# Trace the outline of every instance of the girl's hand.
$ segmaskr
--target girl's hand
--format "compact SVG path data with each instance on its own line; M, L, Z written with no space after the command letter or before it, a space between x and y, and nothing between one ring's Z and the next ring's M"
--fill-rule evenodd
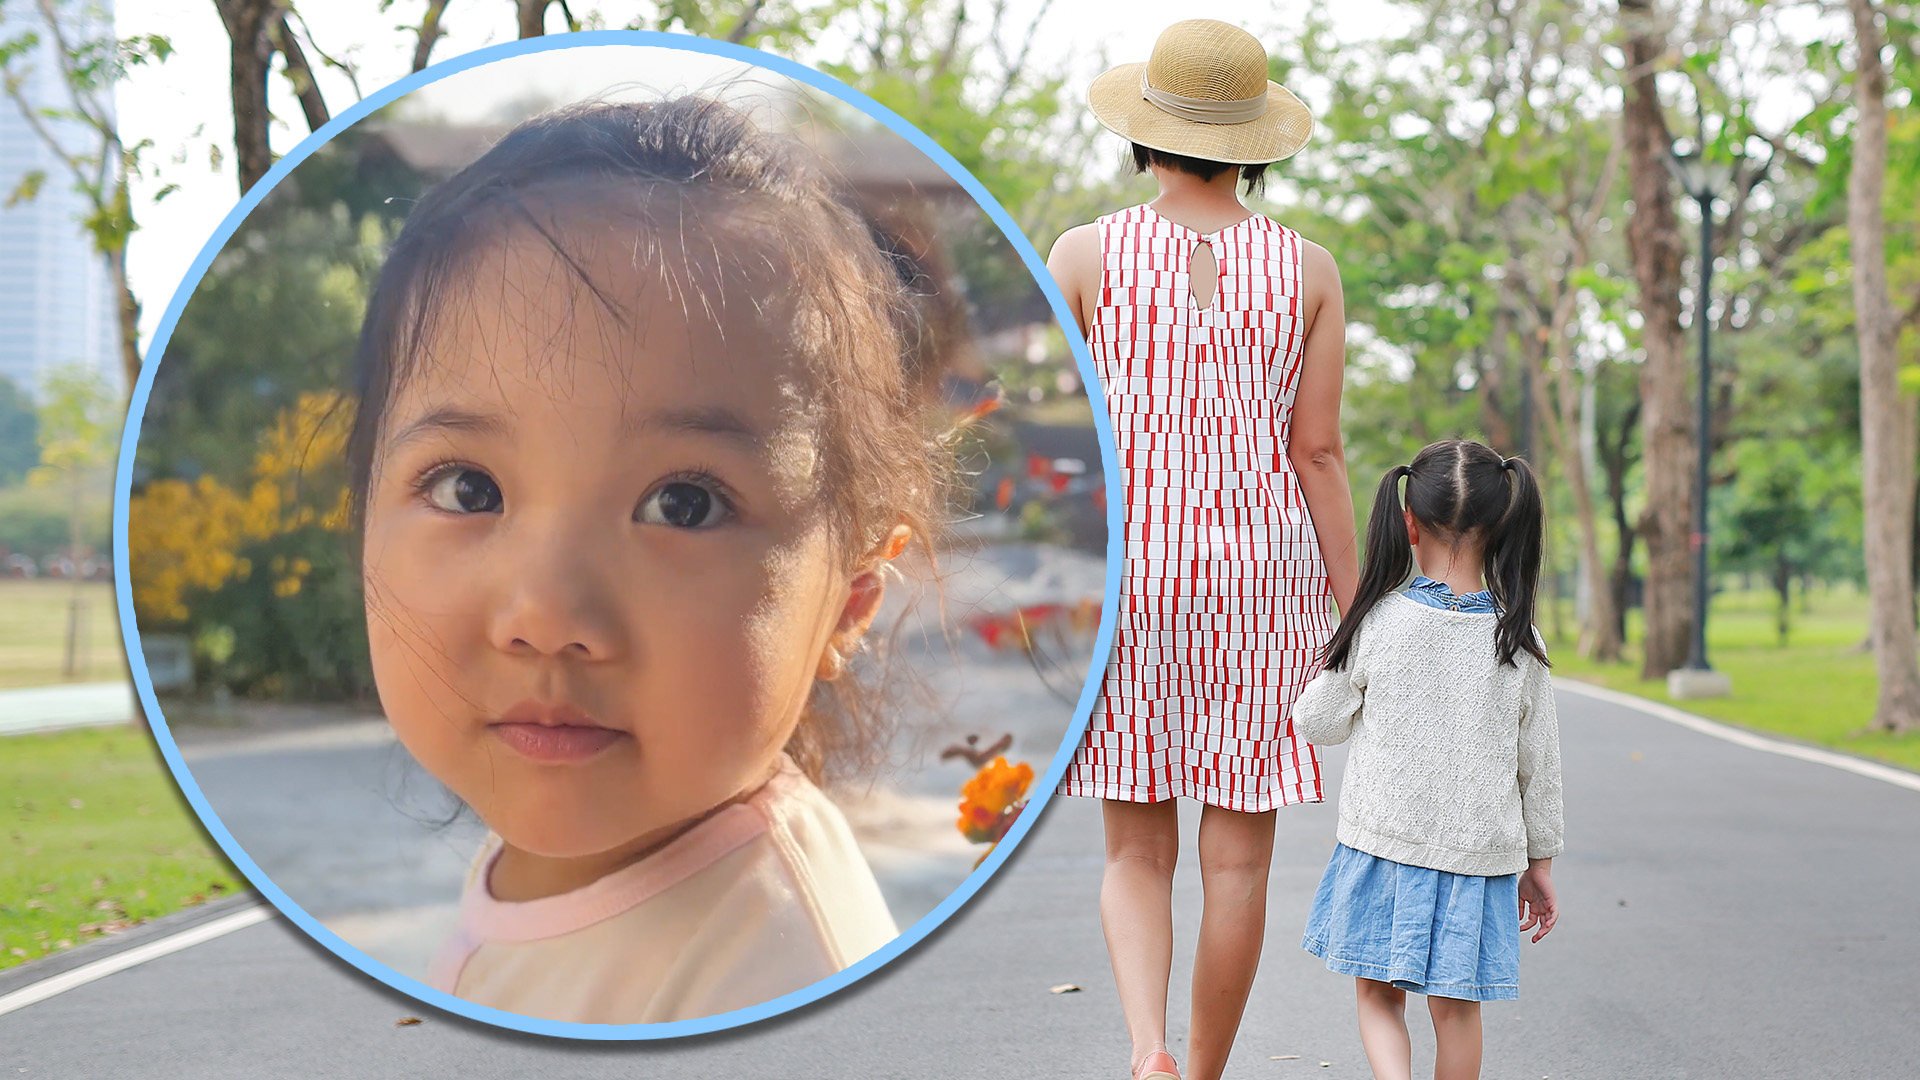
M1531 940L1537 943L1549 933L1557 922L1558 906L1548 867L1540 864L1522 872L1519 882L1519 914L1522 920L1519 929L1523 932L1538 927Z

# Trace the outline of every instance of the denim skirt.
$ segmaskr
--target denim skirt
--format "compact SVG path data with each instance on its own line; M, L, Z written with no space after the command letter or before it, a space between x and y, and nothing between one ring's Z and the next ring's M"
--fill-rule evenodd
M1302 944L1333 972L1390 983L1401 989L1434 996L1480 1001L1518 998L1518 873L1495 877L1464 875L1390 861L1338 844L1317 890Z

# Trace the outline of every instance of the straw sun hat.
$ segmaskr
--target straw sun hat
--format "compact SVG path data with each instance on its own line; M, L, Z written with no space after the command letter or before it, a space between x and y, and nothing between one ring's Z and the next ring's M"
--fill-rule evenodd
M1132 142L1162 151L1228 164L1262 164L1290 157L1307 143L1314 127L1311 112L1291 91L1267 78L1267 53L1256 38L1240 28L1217 20L1197 19L1174 23L1160 34L1146 63L1120 64L1097 77L1088 90L1088 104L1101 125Z

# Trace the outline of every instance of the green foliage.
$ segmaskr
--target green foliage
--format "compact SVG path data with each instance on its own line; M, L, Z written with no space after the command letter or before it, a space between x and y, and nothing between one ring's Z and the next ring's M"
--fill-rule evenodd
M321 208L268 202L216 258L185 308L154 380L137 463L137 477L191 477L206 474L237 484L252 466L256 435L303 391L345 387L367 295L389 238L389 227L376 215L353 216L343 205Z
M1791 587L1809 575L1828 580L1854 577L1859 571L1861 506L1858 460L1831 460L1815 440L1744 440L1731 451L1737 471L1735 480L1717 508L1715 566L1761 574L1777 592L1776 616L1780 644L1786 644L1791 624Z
M192 600L197 641L211 663L211 680L242 695L301 700L352 699L373 692L363 599L348 537L316 528L304 528L244 546L240 551L254 571L214 592ZM311 567L298 591L288 592L281 576L298 560Z
M29 482L49 484L71 480L112 460L121 419L117 397L98 373L81 366L64 366L47 372L38 417L39 466L29 474Z
M68 544L70 528L70 493L50 487L19 485L0 490L0 551L27 555L37 561L64 552ZM97 474L85 487L80 514L80 539L82 546L96 552L106 552L110 546L112 505L105 474Z
M38 431L38 413L31 398L11 380L0 374L0 489L10 485L22 478L39 459Z

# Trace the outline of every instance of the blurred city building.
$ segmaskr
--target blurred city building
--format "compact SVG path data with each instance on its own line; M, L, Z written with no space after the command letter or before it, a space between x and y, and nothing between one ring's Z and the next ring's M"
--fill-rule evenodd
M116 301L107 265L80 224L88 207L84 196L71 189L66 168L12 101L0 101L0 198L15 192L26 177L37 172L46 176L35 197L0 206L0 373L31 394L38 394L44 371L77 363L100 373L115 389L122 389ZM52 41L34 5L18 3L0 6L0 40L11 41L36 31L40 42L17 68L22 73L21 92L29 103L49 109L69 108L69 94ZM69 40L89 40L111 30L113 0L98 0L90 5L71 5L74 25L61 27ZM76 121L42 116L37 122L65 138L68 145L85 146L88 138Z

